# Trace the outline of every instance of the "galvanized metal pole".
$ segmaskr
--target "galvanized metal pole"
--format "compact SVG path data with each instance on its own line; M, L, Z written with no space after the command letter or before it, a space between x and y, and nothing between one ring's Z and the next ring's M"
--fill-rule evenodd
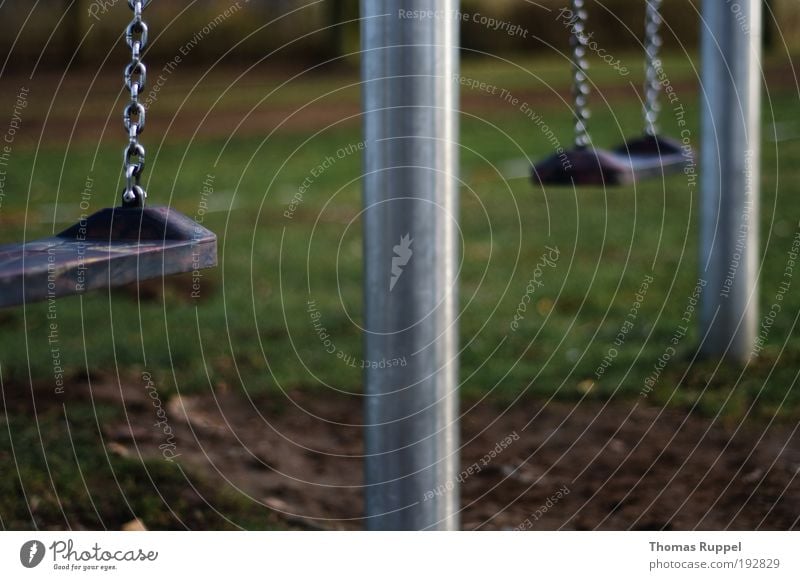
M458 461L457 269L458 265L458 37L457 0L361 0L361 15L364 128L366 144L364 160L365 347L366 437L365 486L366 528L376 530L457 529L459 496L456 480Z
M706 282L701 299L700 319L702 336L701 352L707 356L745 361L751 357L758 324L758 269L760 149L761 60L762 14L761 0L738 0L734 2L704 0L702 12L702 107L700 276Z

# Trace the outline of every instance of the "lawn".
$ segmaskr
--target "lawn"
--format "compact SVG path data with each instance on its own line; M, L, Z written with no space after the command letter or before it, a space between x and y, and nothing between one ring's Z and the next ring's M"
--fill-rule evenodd
M203 273L195 298L188 277L135 289L115 290L0 311L0 362L4 392L28 393L24 406L8 405L0 435L0 472L21 474L0 480L0 526L59 526L59 504L80 511L83 526L97 525L96 512L151 514L155 527L176 526L155 496L137 493L135 481L147 486L135 460L107 459L95 435L103 417L116 413L70 401L70 389L81 388L86 379L140 381L143 372L151 373L161 398L224 389L260 396L288 389L361 390L361 369L345 361L361 357L360 127L357 118L326 121L313 130L289 125L263 137L237 133L206 136L200 119L224 91L220 108L244 113L259 101L271 80L231 87L221 81L195 92L178 118L191 117L197 129L160 136L156 128L144 135L152 156L146 183L154 204L170 204L190 216L200 216L219 237L220 267ZM461 378L466 399L487 396L501 404L522 396L565 400L646 398L654 404L686 408L735 422L745 417L798 419L800 396L794 387L800 342L794 327L800 310L800 291L788 291L759 358L745 367L694 360L697 333L691 298L698 279L697 251L699 194L682 174L628 188L538 188L519 176L520 158L536 159L553 152L544 130L517 108L476 90L463 89L462 148ZM0 242L33 238L60 230L80 216L80 192L86 190L92 211L117 202L121 137L109 129L105 146L77 140L68 146L22 141L15 148L0 212ZM800 220L800 206L794 190L800 178L800 140L797 136L775 143L764 130L762 176L762 315L774 301ZM552 61L542 62L544 80L526 79L511 65L468 60L462 74L517 92L544 120L566 146L572 121L565 107L545 93L557 78ZM639 131L639 107L635 98L613 92L615 86L640 80L635 66L625 82L601 68L595 80L609 101L597 100L591 133L597 146L612 146ZM353 74L338 80L305 78L277 92L276 108L320 98L314 110L358 104ZM692 146L699 148L697 102L692 64L673 56L665 62L685 108ZM797 131L797 95L779 86L765 97L764 122ZM85 489L108 486L118 477L135 506L94 506ZM66 402L39 414L35 429L21 410L55 394ZM311 300L320 314L318 320L335 345L334 355L325 349L308 309ZM44 506L34 517L20 499L20 482ZM163 464L152 469L174 489L181 480ZM166 119L182 105L175 95L158 103ZM665 364L658 363L682 326L689 328ZM665 134L681 133L669 109L661 126ZM214 525L190 516L188 526ZM230 497L229 510L248 511ZM523 312L519 307L526 293L532 298ZM242 516L237 525L261 525Z

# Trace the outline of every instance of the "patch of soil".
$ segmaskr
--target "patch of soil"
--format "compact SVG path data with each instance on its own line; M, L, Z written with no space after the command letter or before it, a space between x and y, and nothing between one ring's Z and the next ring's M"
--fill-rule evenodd
M110 136L117 138L117 126L110 123L111 108L121 86L116 76L94 79L94 72L74 71L64 80L60 74L43 74L31 79L24 77L8 77L5 89L0 86L0 101L13 103L16 93L14 87L27 86L33 95L45 95L44 101L26 112L24 131L18 138L29 143L46 142L50 145L67 142L96 143ZM336 100L331 98L294 105L272 105L268 103L250 110L254 102L231 108L216 106L214 111L168 110L166 105L160 102L157 113L148 118L148 135L168 134L170 140L194 138L198 132L205 138L230 137L234 128L238 137L263 136L278 128L289 131L311 131L332 125L356 125L361 122L360 102L351 98ZM537 110L564 110L564 103L570 101L569 88L564 84L557 92L549 88L516 89L512 92L521 102L534 103ZM101 95L108 95L107 105L100 108L83 107L79 99L73 108L53 111L49 105L50 96L60 91L82 94L92 82ZM498 98L479 91L462 88L460 110L478 115L497 110ZM598 87L598 103L601 98L616 105L621 103L632 104L641 99L637 87L628 82ZM252 73L248 93L261 86L265 96L277 83L285 81L293 73L267 67ZM793 68L782 63L767 66L765 74L771 90L796 88ZM204 68L186 70L167 87L171 93L183 96L209 71ZM213 85L219 87L220 95L242 71L234 69L214 75ZM673 82L677 94L687 95L697 93L697 81ZM341 77L342 86L357 82L358 77L351 73ZM203 80L205 85L213 81Z
M766 529L798 529L800 494L800 436L795 425L724 424L682 412L649 407L644 401L552 403L527 399L505 410L489 403L463 403L461 467L480 466L462 485L462 524L464 529L607 529L611 530ZM218 489L226 488L253 498L253 508L273 511L289 525L329 529L358 529L362 527L362 398L356 395L297 391L251 401L241 391L173 397L163 405L178 461L192 473L203 474ZM94 397L124 404L128 420L105 428L110 448L115 453L160 457L166 440L164 430L154 426L156 409L140 387L94 386ZM510 443L483 466L481 459L510 435Z

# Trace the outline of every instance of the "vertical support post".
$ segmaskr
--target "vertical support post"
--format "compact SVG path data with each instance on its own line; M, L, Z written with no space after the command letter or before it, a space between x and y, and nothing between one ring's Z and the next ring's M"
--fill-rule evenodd
M736 4L716 0L702 0L702 101L700 276L706 283L701 298L700 317L703 354L710 357L721 357L742 362L750 359L758 323L758 269L760 149L761 60L762 12L761 0L737 0Z
M374 530L458 529L459 494L455 479L458 467L458 331L457 327L458 211L458 0L361 0L362 65L365 148L363 177L365 282L365 492L366 528Z

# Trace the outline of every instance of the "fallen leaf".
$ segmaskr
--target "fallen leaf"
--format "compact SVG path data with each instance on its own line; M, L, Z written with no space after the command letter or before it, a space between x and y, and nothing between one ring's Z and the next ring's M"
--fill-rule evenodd
M138 518L130 521L124 524L121 529L123 531L148 531L144 523Z
M129 449L123 445L117 442L111 441L107 447L110 452L121 457L129 457L130 453Z

